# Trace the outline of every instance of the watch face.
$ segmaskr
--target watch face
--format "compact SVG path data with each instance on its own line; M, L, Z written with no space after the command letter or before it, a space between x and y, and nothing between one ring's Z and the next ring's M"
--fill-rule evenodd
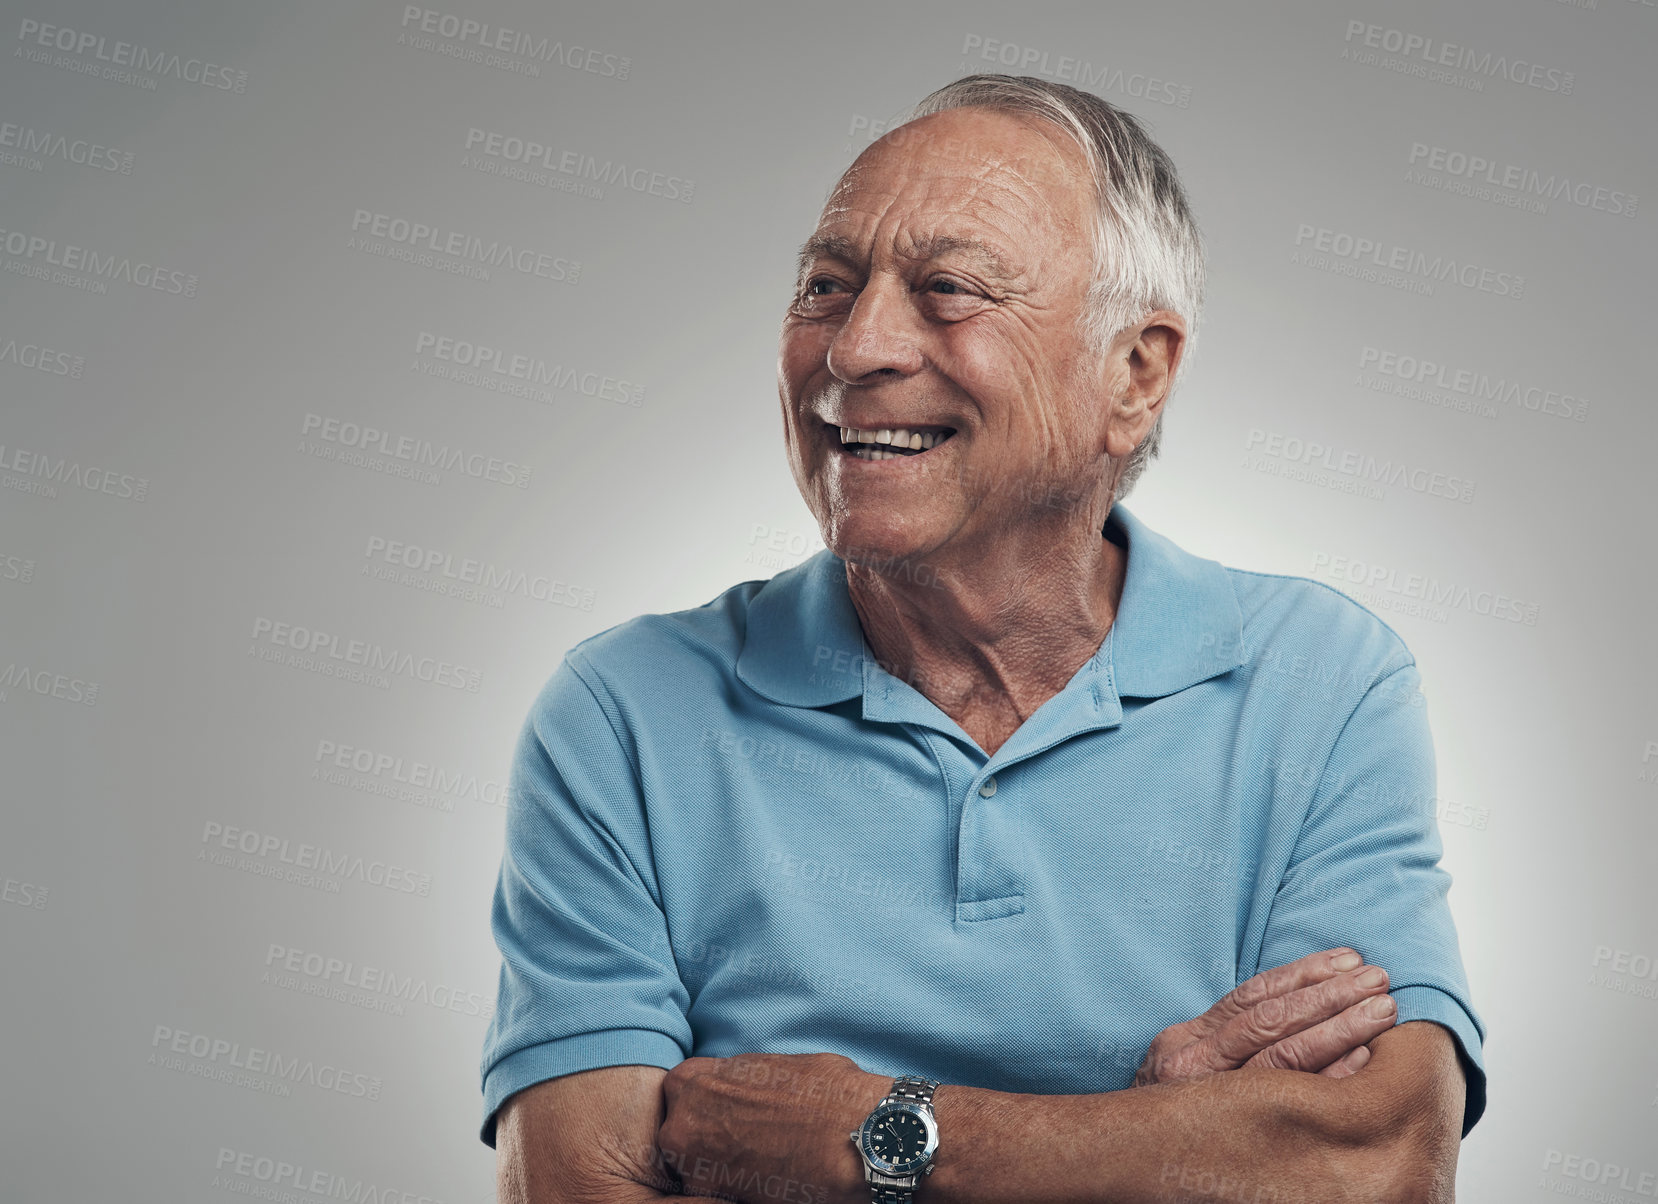
M936 1130L916 1108L899 1104L877 1110L864 1125L863 1146L871 1161L884 1170L896 1173L907 1173L919 1168L936 1144Z

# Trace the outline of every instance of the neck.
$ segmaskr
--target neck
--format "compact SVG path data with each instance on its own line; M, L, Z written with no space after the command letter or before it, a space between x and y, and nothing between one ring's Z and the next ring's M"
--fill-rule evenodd
M1092 528L1061 538L1016 538L966 564L929 559L925 571L911 571L911 561L847 563L848 590L875 658L887 671L912 685L954 720L988 753L993 753L1098 650L1116 615L1126 571L1126 552Z

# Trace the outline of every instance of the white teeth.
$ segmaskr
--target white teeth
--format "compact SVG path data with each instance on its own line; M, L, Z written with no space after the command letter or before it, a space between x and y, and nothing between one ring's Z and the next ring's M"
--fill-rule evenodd
M890 459L894 454L884 448L894 447L917 451L931 450L950 436L948 431L929 432L913 431L907 428L866 429L840 426L839 431L843 445L864 459Z

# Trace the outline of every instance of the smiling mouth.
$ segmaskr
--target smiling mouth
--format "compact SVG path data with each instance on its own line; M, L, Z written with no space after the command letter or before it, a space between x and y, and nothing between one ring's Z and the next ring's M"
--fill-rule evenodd
M918 457L948 440L955 432L953 428L941 427L911 427L872 429L837 427L843 453L858 459L868 461Z

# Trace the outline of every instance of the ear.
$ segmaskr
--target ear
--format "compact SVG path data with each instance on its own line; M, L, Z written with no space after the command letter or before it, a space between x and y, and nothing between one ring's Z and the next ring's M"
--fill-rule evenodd
M1183 317L1169 310L1156 310L1118 334L1112 343L1110 360L1117 368L1123 387L1116 400L1107 433L1106 453L1117 459L1125 459L1146 436L1160 414L1171 388L1187 341L1187 325Z

